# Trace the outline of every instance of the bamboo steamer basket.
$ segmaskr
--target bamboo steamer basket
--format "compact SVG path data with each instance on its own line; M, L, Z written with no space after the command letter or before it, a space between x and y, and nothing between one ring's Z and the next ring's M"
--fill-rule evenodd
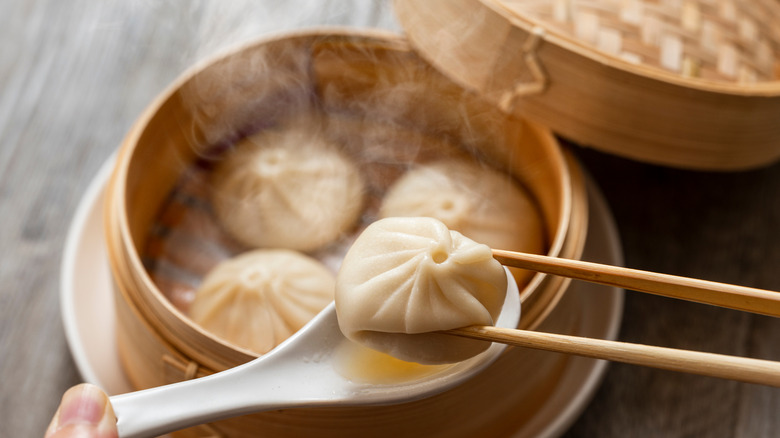
M546 228L549 255L579 259L586 239L587 205L583 175L547 128L501 111L478 95L465 90L419 58L402 37L382 32L329 29L303 32L252 42L191 69L160 95L142 114L123 141L108 188L105 214L108 251L114 281L120 360L133 386L140 389L207 375L253 360L257 354L228 343L197 326L164 295L145 267L144 254L162 207L186 170L224 145L264 125L317 108L334 116L389 120L398 128L453 139L477 152L481 159L502 167L527 187L539 205ZM181 431L182 436L244 436L307 437L394 436L408 434L439 436L496 436L510 430L534 409L554 385L567 359L561 355L543 355L514 348L478 377L456 389L427 399L393 406L321 409L290 409L240 417ZM568 280L536 273L522 290L523 312L522 328L537 328L564 299ZM528 376L535 376L532 390L535 400L513 398L513 389L526 385ZM393 101L413 102L401 109L385 103L390 95ZM577 321L558 321L560 331L570 330Z
M438 0L426 1L396 0L394 7L412 45L429 62L465 88L479 92L506 111L532 119L573 140L613 154L652 163L690 169L733 171L763 166L780 158L780 19L780 3L774 0Z

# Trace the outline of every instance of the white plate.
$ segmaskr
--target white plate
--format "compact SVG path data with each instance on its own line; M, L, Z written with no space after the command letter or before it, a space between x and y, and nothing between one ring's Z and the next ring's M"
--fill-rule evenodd
M110 273L103 232L103 192L114 162L111 158L101 169L91 183L81 201L71 224L64 251L61 272L61 308L67 340L76 365L85 381L98 385L112 395L131 391L131 386L120 367L115 340L115 317ZM550 395L529 421L513 434L514 437L549 437L561 435L577 418L590 400L604 374L606 362L574 357L566 365L564 372ZM577 335L610 339L616 339L623 308L623 290L577 282L573 282L568 293L580 298ZM617 265L623 264L618 236L608 208L601 195L593 185L589 183L590 211L588 238L583 259Z

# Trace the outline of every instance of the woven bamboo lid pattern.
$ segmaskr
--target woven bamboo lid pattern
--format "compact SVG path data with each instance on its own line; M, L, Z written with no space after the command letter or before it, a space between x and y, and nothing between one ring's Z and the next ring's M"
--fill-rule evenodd
M558 31L588 44L595 49L633 63L659 67L682 76L743 83L776 80L780 73L780 64L776 55L780 50L780 4L775 0L701 0L697 1L689 0L506 0L502 3L509 10L519 15L525 15Z
M780 3L775 0L430 0L423 2L395 0L395 10L412 44L429 62L465 87L486 96L502 109L542 122L560 134L579 143L633 159L684 168L714 170L738 170L765 165L780 158L780 18Z

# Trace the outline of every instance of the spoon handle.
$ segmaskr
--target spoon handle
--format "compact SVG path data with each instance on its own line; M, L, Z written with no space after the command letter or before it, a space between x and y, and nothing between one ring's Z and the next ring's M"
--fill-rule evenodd
M274 389L257 383L263 380L248 375L249 371L247 364L209 376L115 396L110 398L116 417L120 438L152 437L195 425L266 409L283 406L288 401L281 397L276 397ZM267 406L257 405L258 392L262 392ZM252 386L248 388L247 381L252 381Z
M780 293L771 291L708 281L632 269L576 260L502 250L493 250L494 257L504 265L612 286L707 304L776 317L780 317Z
M780 387L780 362L686 350L613 341L524 330L498 328L487 326L473 326L446 331L446 333L471 338L503 343L511 345L583 356L694 374Z

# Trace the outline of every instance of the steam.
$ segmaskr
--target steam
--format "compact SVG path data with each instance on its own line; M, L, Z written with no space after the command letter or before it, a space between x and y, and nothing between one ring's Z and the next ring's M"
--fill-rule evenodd
M153 119L156 146L166 151L173 147L180 155L165 163L181 176L170 197L161 207L161 221L151 234L146 257L147 267L157 284L179 309L187 309L198 280L219 262L249 248L225 231L224 222L213 214L214 200L235 197L234 192L219 190L213 179L224 159L242 139L263 131L312 128L350 157L362 173L365 200L361 216L337 238L307 251L335 271L358 231L374 221L387 188L412 167L442 159L475 158L484 165L507 163L514 152L506 146L522 128L515 122L509 130L504 114L454 83L409 50L403 39L374 38L377 29L398 31L389 0L371 2L323 0L265 1L170 0L161 2L138 2L133 5L151 14L171 17L170 24L149 40L158 45L170 40L185 48L177 61L185 67L197 66L171 98L167 116ZM357 35L314 27L345 26L374 29ZM306 192L315 198L332 199L320 184L308 184ZM324 223L323 214L307 214L305 218Z

